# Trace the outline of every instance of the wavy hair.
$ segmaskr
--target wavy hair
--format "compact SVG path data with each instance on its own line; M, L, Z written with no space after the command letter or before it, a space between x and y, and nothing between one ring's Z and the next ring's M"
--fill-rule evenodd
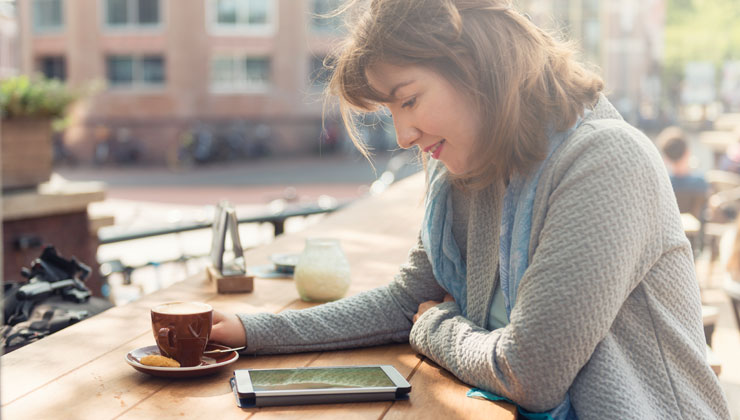
M332 57L334 70L328 86L328 94L339 96L342 118L355 145L368 157L367 149L358 135L354 124L358 114L375 110L390 99L369 85L366 72L376 63L385 62L396 65L420 65L436 71L464 93L471 96L482 122L470 171L463 178L478 186L484 186L497 179L507 179L517 172L524 172L547 155L546 131L551 127L559 131L570 128L586 107L595 104L604 85L602 79L574 59L574 47L556 39L532 23L529 18L515 10L507 0L352 0L342 9L349 17L349 36Z

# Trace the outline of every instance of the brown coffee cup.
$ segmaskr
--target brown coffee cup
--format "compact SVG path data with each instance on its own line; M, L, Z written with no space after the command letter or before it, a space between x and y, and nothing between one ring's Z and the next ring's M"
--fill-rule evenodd
M161 354L174 359L178 361L182 367L189 367L201 365L201 359L209 338L212 326L213 308L208 304L196 302L171 302L159 305L151 309L152 328L157 345Z

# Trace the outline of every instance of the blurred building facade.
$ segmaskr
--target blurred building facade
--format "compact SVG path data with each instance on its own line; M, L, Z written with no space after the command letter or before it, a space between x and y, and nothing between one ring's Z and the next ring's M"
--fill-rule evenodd
M184 152L189 159L208 160L219 154L250 156L268 153L303 153L320 148L322 107L321 89L325 80L320 63L339 36L338 21L315 17L333 9L343 0L15 0L20 52L11 54L24 74L39 73L65 80L74 87L104 86L78 105L64 136L67 149L81 161L177 161ZM598 66L606 82L608 96L630 122L638 123L659 117L660 79L666 0L625 0L618 2L591 0L516 0L519 7L529 13L538 25L559 31L581 43L585 60ZM12 27L16 20L2 18L0 26ZM0 61L9 49L0 44Z
M321 63L336 39L339 24L334 20L317 18L316 14L326 13L338 4L338 0L16 0L16 6L20 32L20 66L23 73L40 73L67 81L71 86L82 89L98 86L97 90L76 106L71 122L65 133L65 146L82 161L173 161L186 152L197 160L212 157L217 153L249 156L270 152L302 153L319 147L322 111L321 90L325 81Z
M606 94L627 120L644 126L660 119L661 104L660 79L663 54L666 0L631 0L611 1L589 0L518 0L518 5L529 13L537 24L556 31L580 44L584 60L599 67L606 84Z

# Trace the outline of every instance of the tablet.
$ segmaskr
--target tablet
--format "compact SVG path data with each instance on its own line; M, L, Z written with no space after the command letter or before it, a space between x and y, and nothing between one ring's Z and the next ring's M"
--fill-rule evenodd
M393 366L386 365L360 366L309 367L285 369L245 369L235 370L230 382L236 397L238 406L243 408L252 407L371 401L406 399L412 387Z

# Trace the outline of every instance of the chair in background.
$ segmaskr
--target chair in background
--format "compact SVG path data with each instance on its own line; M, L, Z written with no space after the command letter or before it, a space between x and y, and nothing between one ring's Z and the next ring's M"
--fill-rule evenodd
M728 275L724 283L723 288L725 293L730 300L733 311L738 329L740 329L740 282L736 282Z
M711 260L714 261L719 255L719 244L721 237L734 228L737 217L740 212L740 185L733 188L729 188L713 193L708 199L705 219L702 228L702 242L704 247L709 247Z
M704 233L705 211L708 200L707 194L702 191L696 191L687 190L683 191L675 191L676 200L682 217L682 221L687 238L690 240L695 257L701 254L704 243Z
M719 376L722 370L722 365L721 361L714 353L712 349L712 338L719 316L719 308L712 306L702 306L702 314L706 344L707 356L707 360L714 373Z
M709 247L711 260L714 261L719 256L719 242L721 237L733 227L735 219L740 212L740 174L732 172L719 170L711 170L705 173L705 178L710 186L710 195L707 201L699 241L702 247Z
M708 197L706 193L702 191L676 191L675 193L678 206L681 213L688 213L692 215L700 221L704 218L703 214L708 200Z
M738 187L740 187L740 174L733 172L714 169L706 172L704 176L707 182L710 186L712 192L715 193L724 191Z

